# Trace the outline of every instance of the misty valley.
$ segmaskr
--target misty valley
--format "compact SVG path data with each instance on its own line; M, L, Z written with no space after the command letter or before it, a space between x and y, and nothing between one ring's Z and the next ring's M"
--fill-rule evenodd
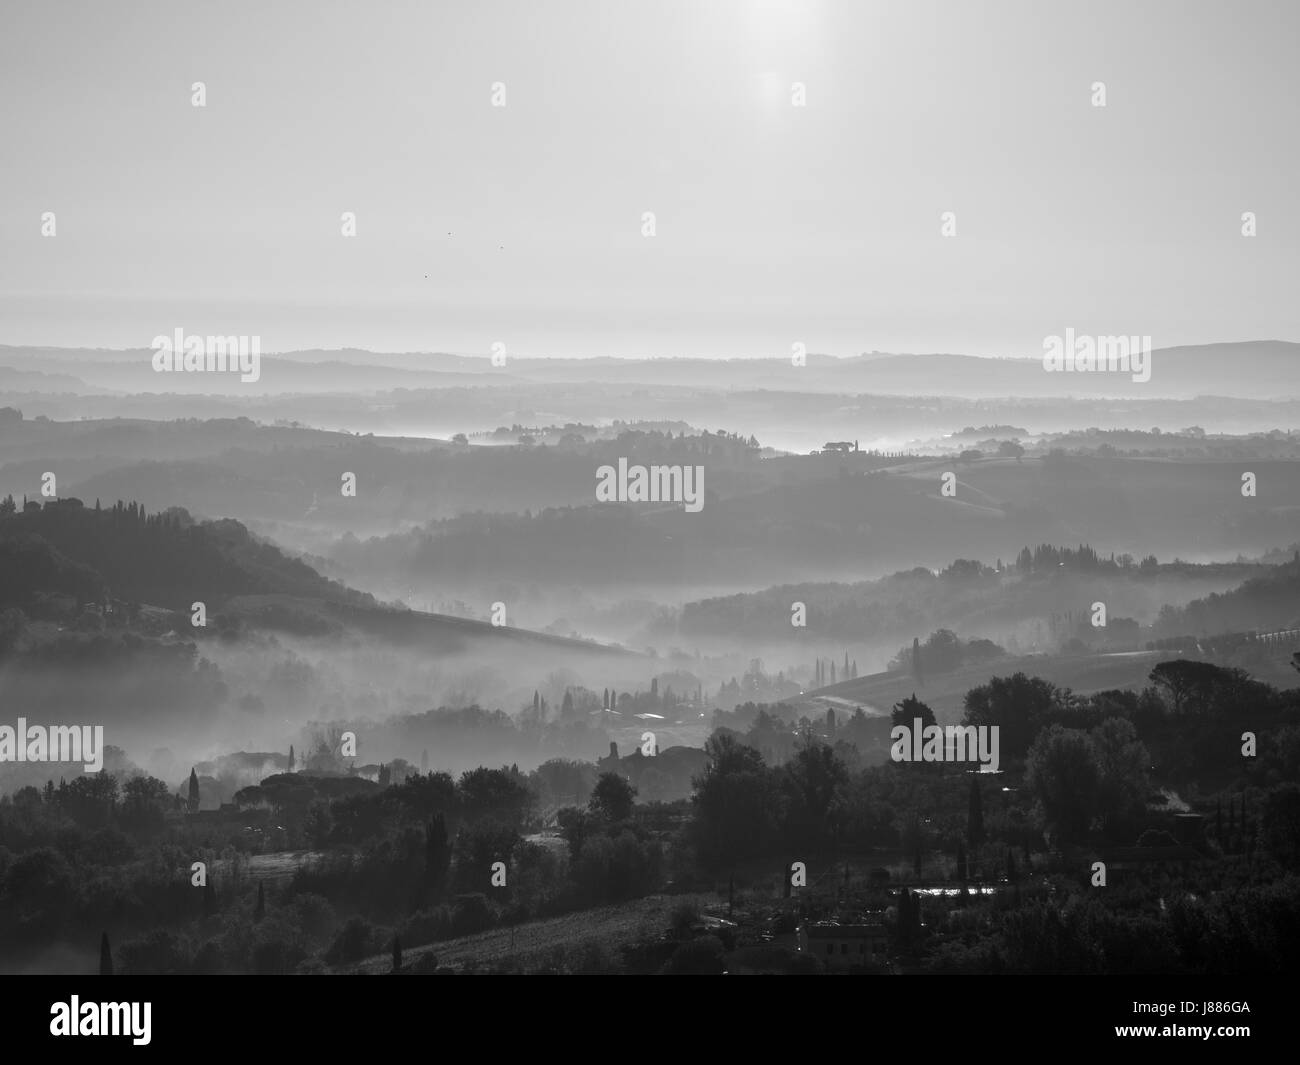
M670 422L519 424L446 437L322 431L297 422L49 417L33 392L0 411L0 883L3 965L12 971L220 972L1033 972L1053 969L1207 971L1282 964L1296 844L1290 820L1300 757L1296 653L1300 648L1300 437L1262 423L1243 433L1139 426L1051 430L1006 401L1005 418L873 449L854 437L800 454L765 445L756 434ZM1256 940L1221 940L1218 883L1258 892ZM1148 913L1176 875L1198 886L1173 916ZM1045 941L1038 923L1057 920L1063 891L1070 931ZM88 719L102 739L74 752L73 723ZM1108 903L1097 899L1096 863L1106 868Z

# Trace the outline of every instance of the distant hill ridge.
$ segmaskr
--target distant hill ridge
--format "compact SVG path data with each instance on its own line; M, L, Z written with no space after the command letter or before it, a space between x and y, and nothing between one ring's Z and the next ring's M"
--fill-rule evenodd
M82 602L102 603L106 598L188 612L196 601L266 627L306 627L304 631L324 632L342 625L399 643L459 651L470 643L599 656L635 656L622 648L443 615L385 607L372 596L324 577L308 564L255 537L243 524L232 519L197 522L182 507L149 514L138 503L86 507L81 500L70 498L15 509L11 499L0 504L0 609L30 606L41 595L68 595Z
M41 504L28 502L26 509L0 515L0 605L21 605L40 593L70 594L87 601L108 597L187 611L195 600L214 605L237 595L287 594L361 606L378 606L373 597L327 579L306 564L255 538L244 525L231 519L198 523L181 507L148 515L140 504L118 502L107 508L70 498Z

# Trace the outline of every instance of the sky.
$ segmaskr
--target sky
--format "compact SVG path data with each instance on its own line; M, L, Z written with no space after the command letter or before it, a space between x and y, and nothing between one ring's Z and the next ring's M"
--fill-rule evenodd
M1036 356L1053 333L1151 335L1154 347L1248 339L1300 340L1300 301L1294 297L1300 239L1300 66L1294 62L1300 6L1291 2L883 3L774 0L256 3L6 1L0 60L0 343L139 348L170 332L259 335L263 352L317 347L486 354L500 342L511 356L789 356L792 343L841 357L871 350ZM356 237L341 235L343 211L356 213ZM1241 236L1244 211L1255 212L1257 236ZM206 107L192 106L193 82L205 83ZM42 236L42 213L54 212L56 236ZM941 235L944 211L955 213L955 236ZM493 83L505 85L505 107L492 106ZM1105 83L1106 107L1093 106L1095 82ZM655 236L642 235L644 212L654 212ZM805 107L792 106L793 83L804 85Z

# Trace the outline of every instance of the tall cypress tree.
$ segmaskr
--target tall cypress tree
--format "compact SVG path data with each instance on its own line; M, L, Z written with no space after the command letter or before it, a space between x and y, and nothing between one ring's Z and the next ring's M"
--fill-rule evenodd
M435 896L441 892L445 884L450 865L451 853L444 814L439 812L426 824L426 878L429 889Z
M200 801L199 785L195 770L193 766L189 780L187 805L190 812L193 813L198 812Z
M100 975L113 975L114 968L109 941L106 931L101 935L100 960Z
M972 852L984 842L985 835L982 811L982 801L977 776L972 774L970 785L970 791L968 807L968 827L967 836Z

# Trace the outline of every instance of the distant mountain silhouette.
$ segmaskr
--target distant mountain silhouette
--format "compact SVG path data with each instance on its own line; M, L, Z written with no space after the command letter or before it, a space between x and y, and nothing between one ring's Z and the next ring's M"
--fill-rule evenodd
M352 349L263 353L263 378L254 386L208 374L155 374L148 351L0 346L0 368L60 373L82 380L90 391L209 393L213 390L236 393L366 391L401 388L434 388L471 383L478 386L529 383L640 384L697 388L790 390L796 392L966 397L1120 397L1136 399L1214 395L1267 400L1300 396L1300 382L1294 372L1300 344L1275 339L1154 348L1150 380L1140 384L1124 373L1045 372L1041 357L985 357L951 353L915 354L876 353L840 358L809 352L804 366L793 365L790 357L731 359L558 358L512 359L503 367L493 367L487 357L436 353L383 353Z

